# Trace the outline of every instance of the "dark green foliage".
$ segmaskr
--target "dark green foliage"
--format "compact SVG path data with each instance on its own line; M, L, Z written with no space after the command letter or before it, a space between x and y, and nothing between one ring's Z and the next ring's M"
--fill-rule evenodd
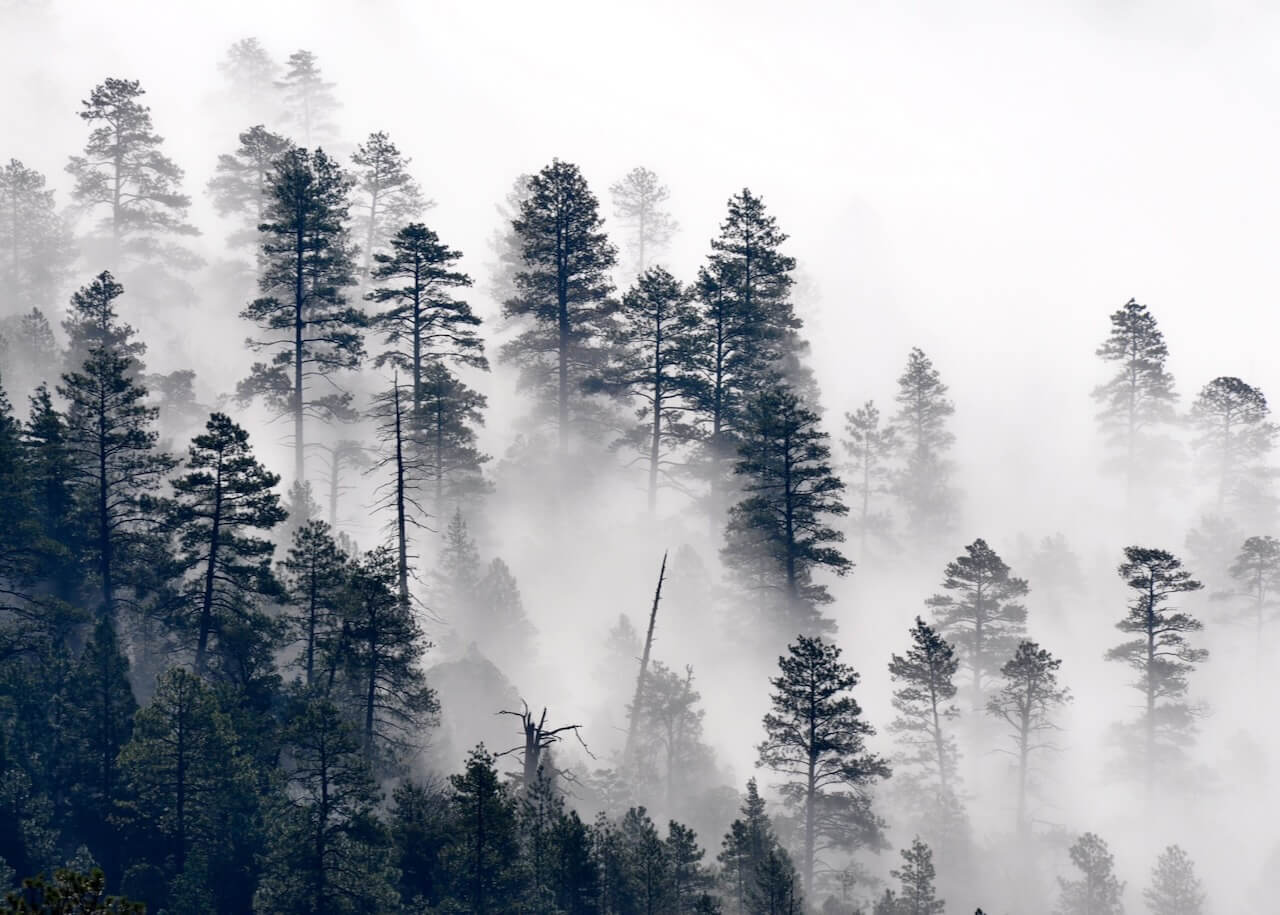
M130 368L135 378L143 369L142 357L146 354L147 345L137 338L133 327L121 321L116 308L116 301L124 292L124 287L116 281L109 271L104 271L72 295L67 315L61 324L68 338L67 365L71 371L79 368L95 349L104 349L131 360Z
M286 618L291 638L302 645L296 664L303 672L305 685L310 687L322 681L327 659L336 664L337 640L342 623L341 614L349 572L348 559L333 540L329 526L324 521L310 520L295 531L287 556L280 566L279 574L286 590L287 604Z
M1275 520L1276 499L1271 490L1273 472L1265 464L1274 447L1279 427L1268 419L1270 410L1263 392L1235 377L1219 377L1204 386L1191 407L1190 420L1198 433L1194 445L1205 477L1213 482L1216 495L1216 509L1219 514L1229 511L1231 515L1247 524L1270 524Z
M68 228L56 209L53 189L47 189L45 176L16 159L11 159L0 170L0 253L0 318L32 309L51 308L57 300L67 276L74 253Z
M402 900L416 910L439 904L444 893L442 853L451 840L450 794L444 785L431 782L421 783L406 780L393 790L388 822L395 855L395 864L400 873L399 889Z
M1205 910L1205 896L1191 859L1183 849L1176 845L1171 845L1162 851L1152 872L1150 886L1144 890L1143 895L1151 915L1201 915Z
M238 226L227 239L228 245L237 248L252 247L258 243L258 227L266 218L272 172L278 159L293 148L293 142L259 124L239 133L239 146L235 152L219 155L215 168L215 177L208 182L207 189L219 216L232 219Z
M842 443L850 459L849 469L855 509L854 528L859 537L860 555L865 556L868 550L868 543L873 537L884 544L892 544L892 516L887 510L876 507L879 497L892 492L893 470L891 463L899 450L898 431L891 423L882 423L880 411L872 401L868 401L852 413L845 413L845 438Z
M519 866L519 840L517 804L499 778L491 757L481 745L470 754L463 772L450 777L452 819L451 840L445 852L449 877L448 897L454 906L443 911L483 915L507 911L508 901L518 898L523 888L524 877Z
M1127 730L1129 755L1149 789L1158 777L1168 776L1193 738L1196 710L1185 701L1189 674L1208 657L1208 650L1191 647L1185 635L1203 630L1203 624L1195 617L1168 605L1169 599L1179 594L1197 591L1203 587L1173 554L1163 550L1132 546L1125 548L1125 561L1116 570L1134 594L1127 614L1116 626L1122 632L1136 637L1109 650L1105 658L1127 664L1137 675L1132 684L1143 696L1144 704L1138 735Z
M866 738L875 734L851 692L860 679L854 670L840 661L840 648L819 638L799 637L779 660L780 675L772 679L771 711L764 717L765 739L758 747L758 764L786 778L780 787L785 801L802 819L803 837L801 864L806 896L812 896L815 865L825 849L883 845L881 820L872 813L869 790L875 781L890 775L884 760L866 750Z
M96 868L87 875L69 869L55 869L53 881L46 880L43 875L23 880L22 888L8 894L0 905L0 912L22 915L112 915L143 915L146 906L123 897L107 895L105 891L106 878L101 870Z
M1114 860L1105 841L1092 833L1085 833L1071 846L1069 853L1072 864L1081 872L1078 880L1058 879L1060 890L1059 901L1055 911L1056 915L1121 915L1123 908L1122 898L1125 884L1114 876Z
M556 159L529 180L529 196L523 200L513 226L519 238L522 265L514 277L516 294L504 303L503 314L523 326L521 333L503 347L502 358L520 367L523 387L540 399L546 420L557 429L561 456L567 453L573 428L584 434L582 383L599 369L608 354L603 345L616 305L610 297L614 289L608 273L616 261L616 252L605 235L596 199L576 165Z
M311 148L336 137L336 127L332 119L340 105L333 93L334 84L324 80L315 53L299 49L289 56L285 76L274 84L281 92L284 105L283 120L296 128L295 137L303 147Z
M357 216L355 229L363 247L362 275L368 276L372 260L386 251L393 233L399 227L418 219L434 202L425 199L419 186L408 171L411 160L400 152L384 130L371 133L352 156L356 181L355 187Z
M483 412L487 404L487 398L467 385L445 365L434 361L424 368L421 385L418 391L418 409L411 433L414 457L425 480L431 484L433 514L439 518L451 505L456 508L473 503L476 497L489 491L492 485L484 478L483 467L491 458L478 448L477 429L484 424Z
M947 456L955 437L947 428L947 421L955 412L954 404L947 398L948 389L930 359L918 348L912 348L904 373L898 379L899 392L895 398L900 407L894 418L894 425L899 431L904 465L898 472L895 488L905 512L908 531L918 544L933 544L954 527L958 513L958 495L951 481L954 466Z
M945 901L936 897L934 890L935 872L932 853L929 846L916 837L909 848L903 849L901 853L903 860L901 867L890 872L891 876L900 882L900 891L897 898L895 915L940 915L946 910Z
M750 401L741 430L740 458L734 470L742 486L744 498L730 510L723 556L726 564L743 578L745 590L756 593L765 610L767 645L795 631L813 634L833 628L818 608L833 601L825 585L813 582L813 572L824 569L844 576L853 566L834 544L841 542L844 534L828 525L831 519L848 513L841 498L845 485L832 471L827 436L819 429L817 416L788 388L771 388Z
M958 751L955 739L946 725L960 713L950 702L958 692L953 680L959 665L952 645L918 616L911 632L912 644L905 656L893 655L888 667L891 678L896 685L892 702L898 716L888 729L898 735L903 751L895 762L907 767L931 789L945 795L955 790Z
M788 857L780 848L755 780L749 779L739 818L734 820L722 842L722 849L719 855L721 891L726 901L726 911L734 915L757 915L761 912L786 911L790 899L798 906L798 879Z
M947 564L942 588L951 593L934 595L925 602L933 609L939 629L960 649L964 666L970 671L974 707L981 709L985 703L986 682L997 674L1005 659L1010 656L1025 633L1026 608L1020 601L1030 592L1026 580L1012 576L1009 567L980 537L965 548L967 552Z

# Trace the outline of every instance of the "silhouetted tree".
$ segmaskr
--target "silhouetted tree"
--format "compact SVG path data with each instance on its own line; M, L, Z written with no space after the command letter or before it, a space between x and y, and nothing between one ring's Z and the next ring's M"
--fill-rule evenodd
M770 854L778 848L778 841L766 811L765 801L759 795L755 778L748 780L739 818L734 820L722 841L722 849L718 857L723 891L729 903L729 911L735 915L745 915L750 911L762 873ZM796 881L793 868L791 880Z
M0 169L0 317L6 317L30 309L51 308L57 300L67 276L74 254L69 228L57 211L52 188L47 190L45 176L14 158Z
M1081 873L1080 879L1071 881L1059 877L1060 895L1055 915L1121 915L1123 908L1122 900L1124 885L1113 875L1114 860L1106 843L1094 833L1085 833L1071 847L1069 852L1072 863Z
M947 420L955 411L954 405L947 397L948 389L930 359L918 348L912 348L905 370L898 380L899 392L895 398L900 408L893 421L900 434L904 465L898 473L895 489L905 511L909 532L919 543L935 542L954 527L958 510L958 497L951 481L953 466L947 455L955 437L947 428Z
M854 524L859 537L859 556L866 557L869 539L873 535L883 542L891 541L892 517L887 510L873 508L873 500L892 491L893 471L891 463L899 448L897 429L892 424L882 423L880 412L873 401L868 401L854 412L845 414L845 430L847 437L842 443L850 459L849 470L855 497L856 514Z
M1280 587L1280 540L1270 536L1254 536L1246 539L1228 572L1239 589L1220 596L1236 598L1240 603L1238 617L1254 626L1254 636L1261 648L1265 624L1280 617L1280 602L1274 594Z
M890 872L891 876L901 882L896 904L896 915L941 915L946 909L945 901L936 897L934 886L935 872L932 852L929 847L916 836L909 847L901 851L903 862L901 867Z
M888 666L891 679L896 685L891 702L898 715L888 729L898 735L903 751L898 761L917 770L917 774L936 780L936 791L944 795L954 791L958 754L955 740L944 724L959 715L958 709L949 703L958 692L953 680L959 665L952 645L918 616L911 632L912 644L905 656L893 655Z
M302 146L309 148L323 141L335 139L336 127L332 120L340 105L332 91L335 84L324 80L315 54L305 50L297 50L288 57L285 76L274 84L281 92L284 104L283 120L288 124L294 125L299 132Z
M305 675L305 685L312 686L319 674L318 666L324 658L337 650L336 642L342 623L340 614L349 570L347 557L333 540L330 527L322 521L312 520L304 523L295 531L287 557L281 564L280 572L286 591L288 603L287 617L294 639L302 642L302 651L298 663Z
M484 478L484 466L492 459L478 447L478 428L483 425L487 398L464 383L442 363L430 363L424 369L413 433L414 454L425 480L429 482L434 515L441 516L450 504L457 508L490 491L493 485Z
M1183 849L1176 845L1171 845L1162 851L1152 872L1150 886L1143 891L1144 899L1152 915L1200 915L1204 911L1205 897L1191 859Z
M1194 443L1206 475L1215 482L1217 512L1221 514L1229 508L1233 513L1249 522L1271 522L1275 513L1275 499L1270 490L1273 472L1263 464L1273 449L1279 428L1268 419L1270 411L1262 391L1234 377L1218 377L1203 388L1191 408L1191 420L1198 433Z
M412 160L401 153L385 131L378 131L370 134L364 143L359 145L352 157L355 179L356 230L363 246L362 276L368 276L374 257L385 252L396 229L419 218L433 203L425 198L420 187L409 172L408 168Z
M451 842L445 852L451 897L462 911L483 915L506 911L511 901L519 897L523 876L520 872L518 846L519 840L516 803L500 780L491 756L481 745L470 753L464 772L450 777L452 816Z
M110 272L104 271L72 295L67 313L61 324L69 342L66 364L70 370L78 369L95 349L104 349L132 360L128 367L131 378L139 378L143 369L142 358L147 348L145 343L138 339L134 328L120 320L115 301L124 293L124 287L116 281Z
M884 760L866 751L865 739L875 733L851 693L859 679L854 670L840 661L840 649L832 644L802 635L788 647L788 654L779 658L780 675L772 679L771 711L763 718L767 738L760 744L758 764L788 779L780 787L786 802L801 818L803 833L801 864L806 896L811 896L816 860L825 848L882 844L882 822L872 813L868 789L876 780L890 775Z
M399 875L399 886L402 903L416 909L439 905L444 891L442 854L450 839L450 794L444 780L433 778L425 782L403 781L393 790L388 819Z
M670 195L670 191L652 170L637 166L610 187L615 215L628 230L627 246L634 258L630 273L637 278L649 268L655 255L666 249L679 226L664 207Z
M259 241L258 226L266 220L273 171L279 158L294 148L293 142L259 124L238 134L239 146L234 153L218 155L214 176L206 185L218 216L233 218L238 227L227 239L231 247L254 247Z
M380 394L375 398L375 414L379 421L378 432L382 454L374 463L372 469L383 469L391 476L376 487L374 509L388 512L393 516L389 523L397 555L397 596L407 612L410 605L410 560L417 557L410 555L410 527L424 528L427 511L419 501L423 469L412 448L408 428L407 403L397 377L391 391Z

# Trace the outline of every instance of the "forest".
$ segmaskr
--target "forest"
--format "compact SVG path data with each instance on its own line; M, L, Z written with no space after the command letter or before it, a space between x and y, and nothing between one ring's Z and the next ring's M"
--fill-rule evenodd
M399 138L429 113L418 98L366 133L351 130L363 99L334 78L322 53L242 36L197 77L212 87L200 105L159 107L129 60L40 111L69 149L38 136L0 157L0 912L307 913L525 913L529 915L1116 915L1270 911L1280 886L1270 714L1280 596L1279 430L1249 358L1234 373L1192 378L1172 340L1196 346L1139 288L1069 305L1095 342L1063 347L1072 413L1034 415L952 377L1003 360L1008 384L1036 392L1002 337L921 335L880 378L816 354L877 334L874 318L819 293L820 279L764 185L714 187L719 209L697 213L635 147L612 174L581 166L571 147L525 161L465 204L486 242L434 198L456 192L431 155ZM170 157L187 118L222 138L196 162ZM35 35L56 14L34 2L3 14ZM1046 487L1029 467L1070 467Z

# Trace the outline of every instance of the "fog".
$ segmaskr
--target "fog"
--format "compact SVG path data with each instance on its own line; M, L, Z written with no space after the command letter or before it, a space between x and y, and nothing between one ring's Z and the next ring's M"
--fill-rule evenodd
M1059 876L1074 878L1066 847L1087 831L1110 843L1128 911L1139 911L1157 853L1176 842L1193 857L1212 912L1263 911L1274 904L1278 741L1267 701L1277 686L1275 640L1228 623L1211 593L1233 586L1197 566L1186 536L1213 507L1211 482L1183 460L1136 510L1120 477L1106 473L1092 390L1115 372L1095 356L1113 313L1132 297L1151 308L1167 343L1181 417L1210 379L1236 375L1270 395L1280 391L1274 299L1280 287L1280 186L1269 179L1280 156L1280 10L1255 2L889 3L654 2L627 5L580 2L51 2L0 0L0 162L16 159L46 176L62 209L73 185L63 166L85 144L79 104L107 76L140 80L165 153L181 166L205 267L189 275L192 302L143 307L122 296L119 311L148 344L147 372L195 370L197 401L225 409L248 429L260 460L292 483L288 421L229 399L253 362L239 288L224 275L228 231L205 190L217 160L254 121L233 105L217 66L233 42L254 35L278 63L299 47L314 52L341 105L333 150L344 160L374 130L391 134L432 205L422 219L460 252L493 371L459 373L489 398L479 442L493 488L467 520L485 562L499 555L511 567L537 638L532 649L500 666L517 696L558 724L578 724L594 761L567 739L556 748L582 774L618 763L636 669L611 669L605 643L620 613L643 635L664 550L671 560L652 656L677 673L692 665L720 786L740 792L751 776L779 814L778 776L755 765L779 645L762 652L732 637L743 603L702 510L678 491L662 489L655 517L646 513L645 471L610 451L548 512L554 482L515 445L533 408L498 349L517 332L494 297L495 237L511 228L498 209L516 179L559 159L576 164L599 199L606 232L623 244L608 188L636 165L652 169L668 187L678 232L656 260L689 283L706 260L731 196L746 187L762 197L798 263L792 292L837 470L845 471L844 415L871 399L890 415L909 350L922 348L949 387L959 521L930 545L861 556L851 527L842 549L857 565L846 578L817 572L836 600L826 607L880 755L895 755L889 657L908 648L908 628L942 586L944 566L981 537L1029 584L1027 634L1062 660L1061 681L1073 691L1043 764L1031 818L1042 838L1033 893L1013 889L1020 868L1001 732L959 691L960 778L974 837L970 862L938 866L947 913L1053 912ZM1104 659L1131 595L1116 570L1130 544L1170 550L1207 586L1173 602L1206 622L1193 643L1212 652L1190 677L1190 701L1204 704L1188 782L1150 797L1117 767L1111 728L1142 711L1129 669ZM414 539L416 584L431 667L467 656L433 607L433 575L448 517L431 517ZM521 735L483 696L461 713L444 699L442 731L415 771L457 772L468 748L458 735ZM873 791L891 848L854 856L881 883L856 887L869 912L916 830L892 777ZM337 527L365 550L387 539L371 471L342 495ZM1080 588L1051 595L1032 571L1034 547L1060 532L1080 562ZM640 795L659 816L696 820L710 866L729 823L717 809L674 811ZM316 441L373 437L369 421L309 433ZM106 267L77 259L60 302ZM585 817L606 805L587 787L577 792ZM362 410L379 380L351 382ZM308 471L327 518L322 465ZM693 572L681 547L696 551L706 578ZM28 392L9 392L22 418ZM620 293L632 276L615 269Z

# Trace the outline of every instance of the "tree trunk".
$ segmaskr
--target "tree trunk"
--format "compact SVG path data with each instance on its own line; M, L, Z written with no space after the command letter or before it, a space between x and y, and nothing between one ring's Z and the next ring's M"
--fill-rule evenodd
M221 479L222 462L220 454L215 477L215 497L210 536L210 541L198 633L195 667L197 674L204 676L206 669L206 652L210 633L213 627L213 617L212 608L217 558L220 536L222 494Z
M640 708L650 655L654 631L664 578L667 553L664 552L660 573L652 604L646 637L631 710L627 736L623 757L625 763L630 763L640 712Z
M394 421L396 472L396 493L398 556L398 594L401 607L407 612L409 608L409 599L407 557L407 530L405 469L402 442L402 420L399 395L398 379L394 388Z
M305 482L304 451L304 424L303 373L305 316L304 261L305 254L303 220L299 219L295 237L294 304L294 386L293 397L295 472L295 481L301 484Z

